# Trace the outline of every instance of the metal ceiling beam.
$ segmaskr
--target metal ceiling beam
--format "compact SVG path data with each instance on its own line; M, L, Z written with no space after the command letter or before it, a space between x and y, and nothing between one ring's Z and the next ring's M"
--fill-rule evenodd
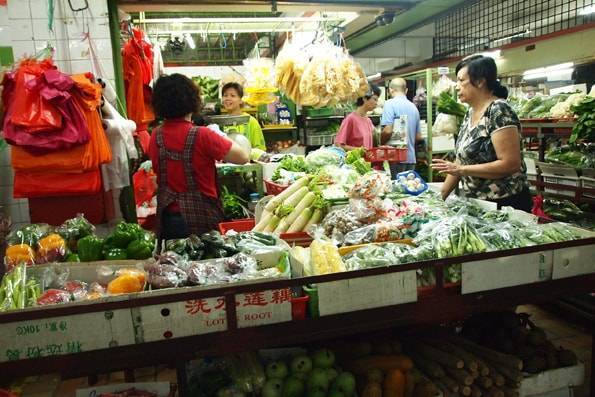
M425 0L406 11L398 14L393 23L383 26L373 26L368 30L350 36L346 38L346 42L351 54L355 54L369 48L395 38L415 28L430 22L440 15L455 7L462 5L466 0Z

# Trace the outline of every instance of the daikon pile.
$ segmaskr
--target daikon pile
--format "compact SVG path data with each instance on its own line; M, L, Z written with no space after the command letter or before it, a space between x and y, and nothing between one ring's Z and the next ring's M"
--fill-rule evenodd
M319 222L322 220L325 203L319 194L314 192L309 186L311 176L305 176L296 181L280 194L272 198L266 205L259 221L252 231L258 231L271 232L276 234L306 231L310 226Z

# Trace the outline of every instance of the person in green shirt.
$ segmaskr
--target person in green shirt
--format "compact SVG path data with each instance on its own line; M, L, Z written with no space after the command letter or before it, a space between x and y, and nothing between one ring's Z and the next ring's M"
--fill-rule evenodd
M225 84L222 88L222 103L229 115L248 115L249 119L248 123L244 125L240 125L235 128L239 133L244 134L249 141L253 149L258 149L266 151L266 146L262 130L257 120L253 117L242 111L242 106L243 88L240 84L233 82Z

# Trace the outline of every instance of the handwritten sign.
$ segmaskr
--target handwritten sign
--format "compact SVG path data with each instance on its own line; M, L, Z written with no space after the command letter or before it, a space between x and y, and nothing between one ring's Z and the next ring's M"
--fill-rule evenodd
M527 284L549 280L552 278L553 251L550 251L539 252L478 261L468 262L462 264L462 293L465 294Z
M412 270L403 272L336 281L318 284L319 311L321 316L393 305L417 301L417 290L416 271Z
M69 354L131 344L135 342L132 323L130 317L130 310L119 310L84 314L3 324L0 325L0 362L46 357Z

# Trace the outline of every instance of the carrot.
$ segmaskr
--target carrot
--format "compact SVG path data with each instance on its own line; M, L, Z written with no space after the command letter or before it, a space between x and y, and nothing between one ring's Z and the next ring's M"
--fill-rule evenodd
M405 371L409 370L414 366L410 358L404 355L373 355L371 356L364 357L354 360L349 366L350 370L355 373L365 375L368 370L372 368L376 368L386 372L396 368Z
M404 397L405 393L405 377L402 371L398 369L393 369L387 372L384 382L383 397Z

